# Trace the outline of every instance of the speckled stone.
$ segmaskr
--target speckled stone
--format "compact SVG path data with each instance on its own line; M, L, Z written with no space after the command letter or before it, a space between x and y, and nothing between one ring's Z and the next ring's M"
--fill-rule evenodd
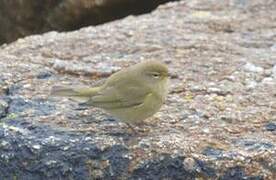
M265 125L265 129L268 131L276 131L276 123L274 122L270 122Z
M64 33L52 32L28 37L0 47L0 158L0 179L137 179L274 179L276 159L274 125L276 105L275 72L276 63L274 47L276 40L276 1L265 1L261 0L239 1L234 0L216 1L185 0L160 6L156 11L140 16L132 16L96 27L87 27L77 31ZM50 96L51 87L58 85L96 86L104 82L107 77L114 72L147 59L154 59L167 64L172 75L167 100L158 113L139 127L135 127L139 133L135 135L124 123L114 119L100 109L91 107L83 107L70 99Z

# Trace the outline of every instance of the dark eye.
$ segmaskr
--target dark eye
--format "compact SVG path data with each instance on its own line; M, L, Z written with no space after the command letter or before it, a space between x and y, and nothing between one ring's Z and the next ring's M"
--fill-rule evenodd
M152 77L155 78L159 78L160 76L160 74L158 73L152 73Z

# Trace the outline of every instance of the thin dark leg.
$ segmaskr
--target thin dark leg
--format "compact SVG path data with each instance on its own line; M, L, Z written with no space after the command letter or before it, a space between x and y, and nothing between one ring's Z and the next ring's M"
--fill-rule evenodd
M138 133L133 126L128 123L125 124L136 134L138 134Z

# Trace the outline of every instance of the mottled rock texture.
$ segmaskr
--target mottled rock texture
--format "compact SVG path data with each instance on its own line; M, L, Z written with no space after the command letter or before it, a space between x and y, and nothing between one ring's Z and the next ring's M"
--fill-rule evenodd
M41 35L31 36L1 47L0 52L0 118L0 179L155 179L220 179L224 180L235 179L275 179L276 163L275 140L276 102L276 0L248 0L188 0L162 5L152 13L136 17L130 16L121 20L95 27L88 27L74 32L62 33L52 32ZM112 73L124 67L143 61L149 59L155 59L168 64L171 74L170 93L166 102L160 111L143 126L146 132L134 136L123 123L115 120L100 109L79 107L77 103L64 98L51 97L49 93L52 86L56 85L67 84L92 86L99 83Z
M74 30L84 26L101 24L113 20L124 17L131 14L138 14L150 12L160 4L170 1L176 1L174 0L46 0L0 0L0 44L13 41L18 38L33 34L41 33L53 30L64 31Z

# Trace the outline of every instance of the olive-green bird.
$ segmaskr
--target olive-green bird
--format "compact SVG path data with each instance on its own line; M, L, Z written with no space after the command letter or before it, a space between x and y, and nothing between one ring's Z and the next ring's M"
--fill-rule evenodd
M89 88L59 87L54 87L52 90L52 95L61 96L66 96L72 99L80 102L84 102L88 105L101 108L113 116L128 124L139 124L145 119L156 113L161 107L164 102L168 92L168 69L166 65L155 61L146 61L129 67L113 74L108 78L102 86Z

